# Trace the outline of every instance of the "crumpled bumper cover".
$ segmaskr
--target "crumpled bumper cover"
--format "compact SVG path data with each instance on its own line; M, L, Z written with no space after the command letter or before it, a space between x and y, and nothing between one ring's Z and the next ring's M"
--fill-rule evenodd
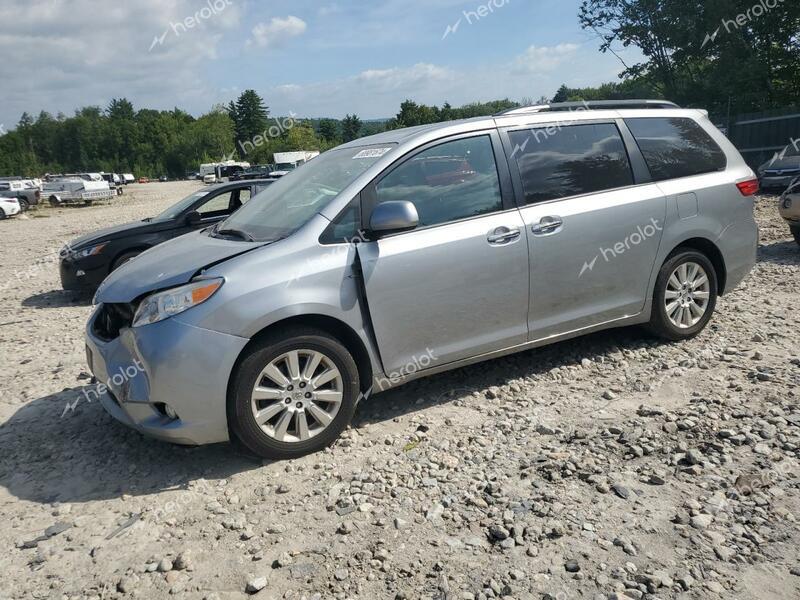
M111 340L100 339L93 328L99 309L92 314L86 329L87 359L91 370L99 382L97 388L85 391L89 399L93 393L109 414L122 423L152 437L179 444L197 445L229 441L226 405L228 381L238 356L250 340L192 326L175 318L138 328L123 328L118 338ZM164 415L163 404L167 404L179 415L176 420Z

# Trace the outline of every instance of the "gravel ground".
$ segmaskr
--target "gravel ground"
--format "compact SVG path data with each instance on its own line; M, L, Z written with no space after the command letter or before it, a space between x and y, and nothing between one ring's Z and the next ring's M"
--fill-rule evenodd
M704 334L689 343L664 345L634 328L604 333L433 377L372 398L359 408L353 428L330 450L292 462L264 463L229 445L186 449L152 441L113 422L96 402L88 402L82 329L91 309L87 301L59 291L55 252L71 238L99 227L153 215L198 186L187 182L128 186L125 196L104 207L42 209L28 218L0 222L3 245L0 315L0 598L209 598L427 598L431 599L800 598L798 463L800 444L799 249L778 217L775 198L763 197L757 204L762 238L757 269L737 291L721 300L715 319Z

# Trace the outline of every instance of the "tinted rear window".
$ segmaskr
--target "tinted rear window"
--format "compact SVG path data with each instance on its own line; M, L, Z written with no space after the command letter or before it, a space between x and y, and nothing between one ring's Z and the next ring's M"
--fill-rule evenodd
M511 156L517 161L527 204L592 193L633 185L633 176L625 145L615 124L586 124L515 131L510 133L511 144L515 149Z
M726 170L727 162L725 154L707 132L694 120L687 118L637 118L626 120L642 152L655 182Z

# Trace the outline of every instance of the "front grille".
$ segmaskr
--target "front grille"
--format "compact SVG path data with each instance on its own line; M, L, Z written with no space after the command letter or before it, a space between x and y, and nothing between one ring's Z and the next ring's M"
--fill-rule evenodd
M103 304L93 324L93 332L101 339L105 341L110 341L119 337L120 331L131 326L133 321L135 310L135 305L128 303L115 304Z
M763 173L768 176L790 176L800 174L800 169L788 169L786 170L767 170Z

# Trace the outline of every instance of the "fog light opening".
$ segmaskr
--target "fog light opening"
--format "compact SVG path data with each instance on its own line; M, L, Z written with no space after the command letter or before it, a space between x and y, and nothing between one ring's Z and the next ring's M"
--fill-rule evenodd
M171 420L178 420L179 416L175 410L169 405L165 403L158 403L154 405L158 412Z

